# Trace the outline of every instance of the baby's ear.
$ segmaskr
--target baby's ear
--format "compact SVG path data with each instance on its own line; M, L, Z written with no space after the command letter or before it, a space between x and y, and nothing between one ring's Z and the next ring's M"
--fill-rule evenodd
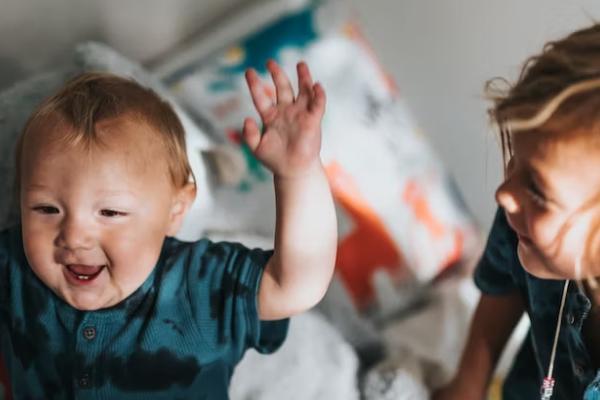
M196 188L195 184L190 182L181 188L177 189L171 208L169 224L167 232L167 236L174 236L178 231L187 212L191 206L196 196Z

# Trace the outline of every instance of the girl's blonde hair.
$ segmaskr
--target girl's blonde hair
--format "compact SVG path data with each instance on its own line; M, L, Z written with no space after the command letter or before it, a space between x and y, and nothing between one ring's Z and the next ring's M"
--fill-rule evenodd
M90 72L79 75L66 83L57 93L43 101L29 118L17 143L16 154L17 186L19 181L24 138L39 127L52 121L58 121L72 128L65 132L65 140L86 145L98 144L99 140L95 127L98 122L125 116L131 117L147 124L163 143L166 153L170 176L175 187L179 188L193 181L193 174L187 157L184 128L170 104L163 100L152 90L144 87L132 80L110 74Z
M562 39L547 43L540 54L530 57L524 64L519 77L514 85L509 85L505 79L497 78L487 81L486 92L493 102L489 112L491 119L500 129L503 153L506 160L511 156L510 133L540 128L549 122L562 122L565 129L573 128L592 127L600 121L600 36L600 24L595 24L590 27L575 32Z
M498 127L505 167L512 156L512 133L537 130L541 134L546 130L559 130L566 133L585 133L587 139L600 141L600 132L596 132L600 124L600 24L596 23L590 27L576 31L561 39L547 43L540 54L532 56L524 63L519 77L513 85L509 85L505 79L496 78L487 82L486 91L493 103L489 113L493 123ZM592 221L583 258L585 265L598 260L600 247L600 213L595 213L599 216ZM579 213L600 205L600 187L598 194L580 208ZM559 241L573 221L573 215L563 227L559 235Z

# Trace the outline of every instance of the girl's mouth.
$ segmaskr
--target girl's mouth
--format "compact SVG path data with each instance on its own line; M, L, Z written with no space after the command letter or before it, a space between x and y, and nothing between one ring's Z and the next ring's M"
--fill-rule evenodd
M104 265L96 266L77 264L70 264L66 266L66 273L67 279L71 282L75 284L88 284L93 282L100 274L106 266Z

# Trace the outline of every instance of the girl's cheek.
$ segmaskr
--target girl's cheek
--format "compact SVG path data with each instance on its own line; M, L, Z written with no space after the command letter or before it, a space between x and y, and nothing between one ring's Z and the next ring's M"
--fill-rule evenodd
M529 224L530 228L531 239L539 246L545 248L551 246L555 240L558 234L558 232L551 222L546 219L543 215L540 215L540 213L534 212Z

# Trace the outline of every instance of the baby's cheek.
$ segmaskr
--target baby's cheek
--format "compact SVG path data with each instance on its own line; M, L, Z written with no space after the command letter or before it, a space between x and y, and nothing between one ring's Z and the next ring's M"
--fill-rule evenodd
M107 258L110 264L110 271L113 279L118 281L119 285L130 288L137 288L147 277L154 267L159 257L161 246L151 242L138 242L126 241L116 242L111 246L105 246L104 250Z
M39 264L43 263L44 258L48 258L48 247L45 243L47 240L44 235L38 234L29 234L28 235L26 231L23 240L25 253L29 262L34 269L38 268Z

